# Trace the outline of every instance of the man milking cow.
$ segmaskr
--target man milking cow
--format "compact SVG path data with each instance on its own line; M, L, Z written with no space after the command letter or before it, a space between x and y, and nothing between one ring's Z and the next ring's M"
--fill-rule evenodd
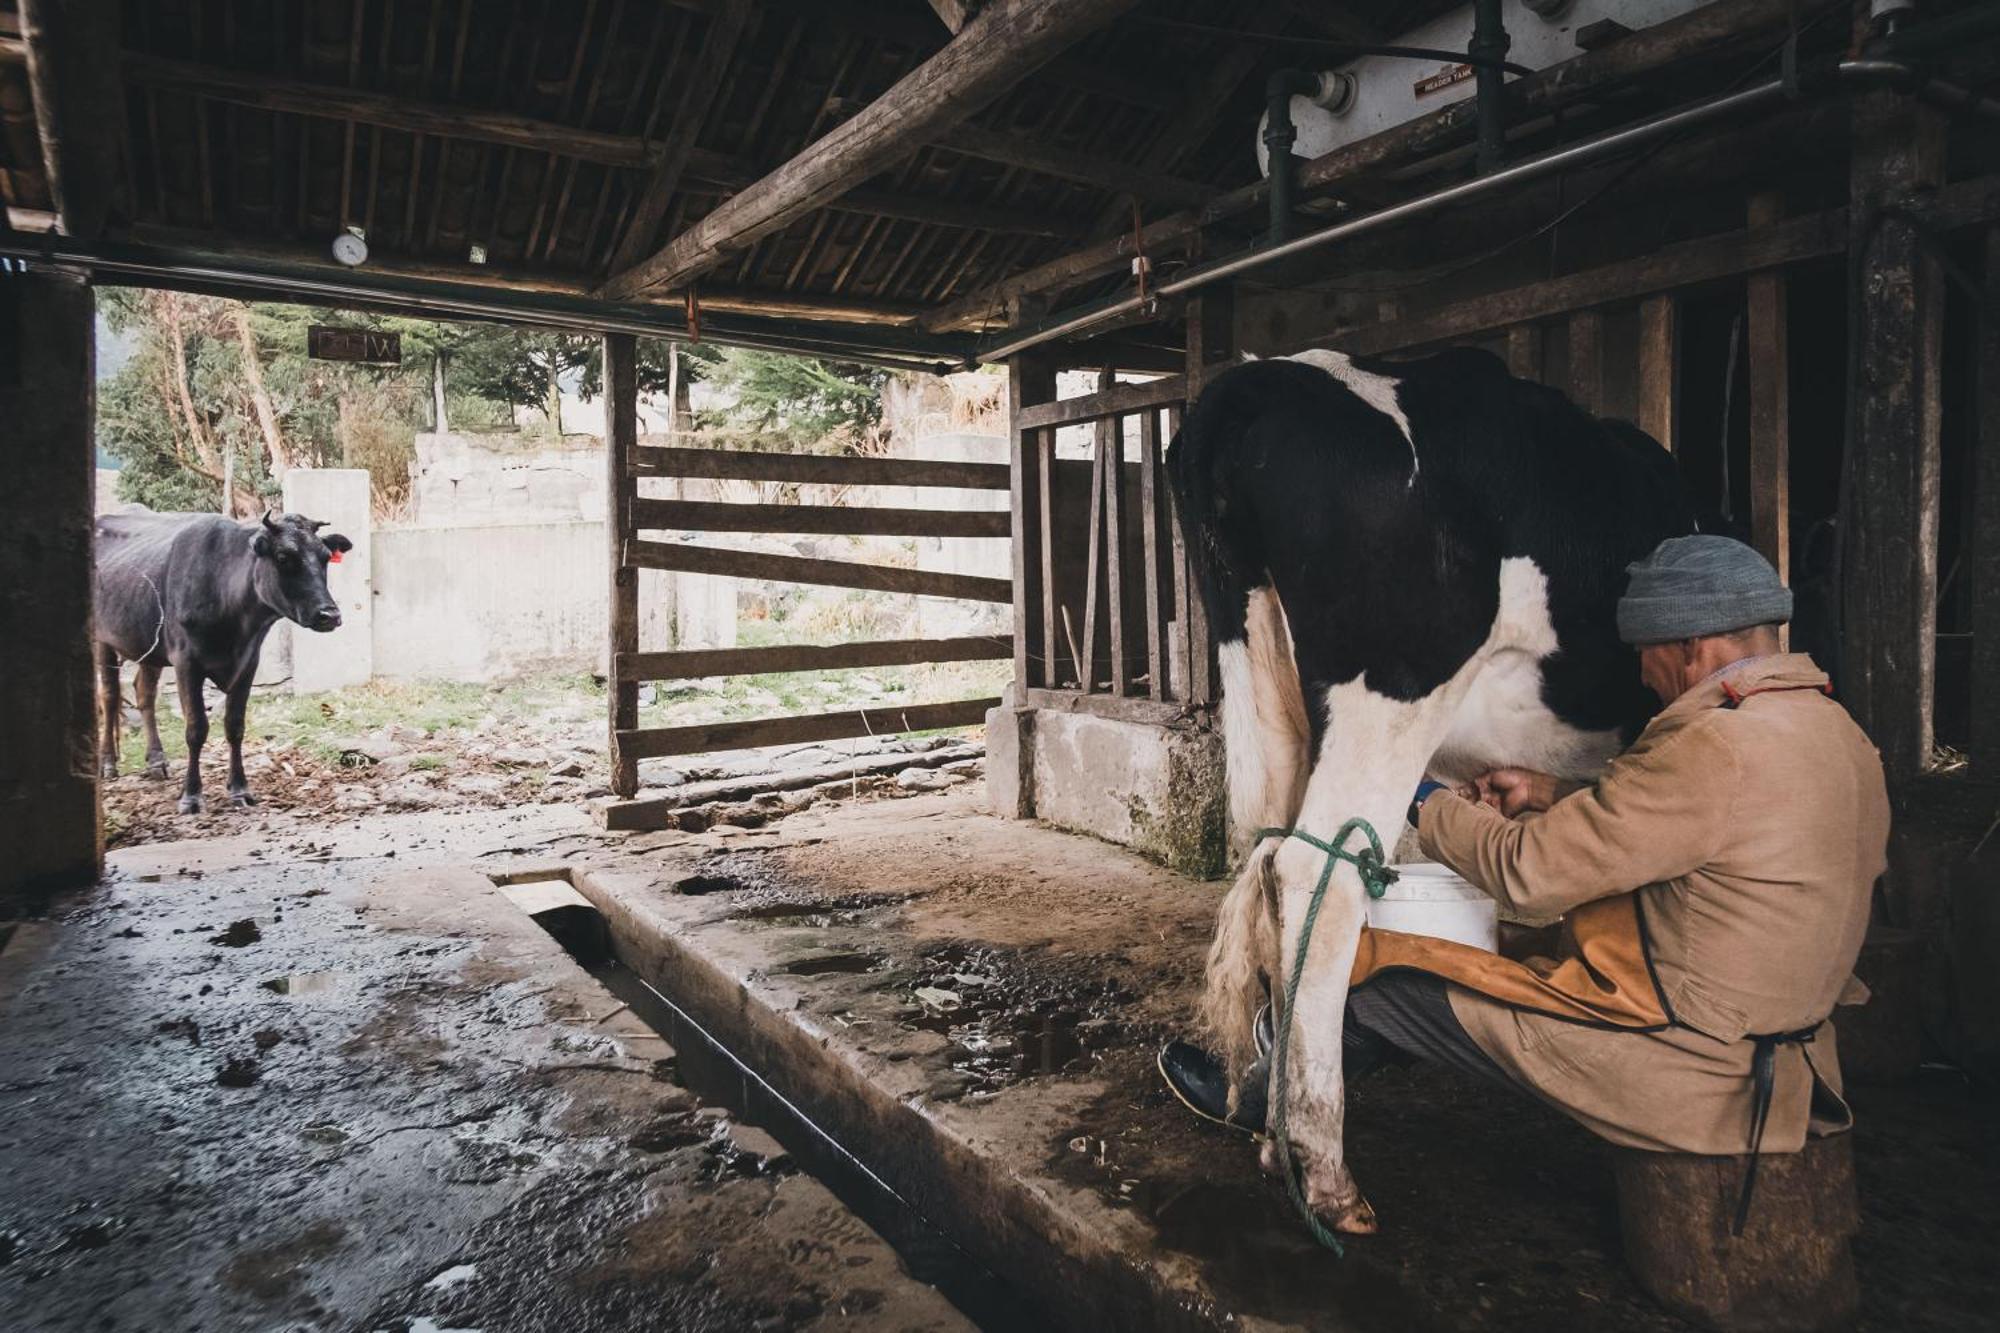
M1792 595L1760 554L1726 537L1673 537L1634 565L1616 611L1618 636L1637 650L1641 675L1664 707L1593 784L1571 783L1525 769L1497 769L1458 789L1425 782L1409 809L1423 851L1523 918L1563 918L1558 957L1513 960L1447 941L1368 929L1354 959L1341 1042L1348 1079L1400 1058L1432 1061L1537 1096L1617 1145L1698 1154L1752 1153L1736 1225L1750 1206L1757 1152L1797 1152L1809 1135L1836 1132L1849 1124L1828 1016L1847 985L1867 924L1872 886L1885 865L1889 813L1881 761L1809 656L1780 652L1779 628L1791 615ZM1160 1053L1161 1070L1177 1094L1199 1114L1252 1131L1263 1129L1268 1058L1239 1075L1233 1109L1228 1071L1200 1048L1174 1041ZM1259 1017L1260 1047L1268 1048L1271 1023Z

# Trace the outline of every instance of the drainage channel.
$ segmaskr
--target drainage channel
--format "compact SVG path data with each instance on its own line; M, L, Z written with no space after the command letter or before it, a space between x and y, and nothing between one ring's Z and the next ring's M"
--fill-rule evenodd
M1027 1299L1020 1288L978 1262L862 1161L670 998L619 960L609 922L574 888L568 867L492 874L493 882L610 993L676 1050L678 1080L706 1101L727 1108L739 1121L765 1130L785 1146L801 1169L815 1178L896 1250L912 1276L936 1289L983 1329L1005 1332L1050 1328L1050 1314Z

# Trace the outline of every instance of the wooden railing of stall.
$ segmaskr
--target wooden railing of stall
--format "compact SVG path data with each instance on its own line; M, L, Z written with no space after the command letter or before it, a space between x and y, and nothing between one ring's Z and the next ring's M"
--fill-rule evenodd
M1014 651L1007 635L640 652L638 641L638 570L652 569L1003 603L1014 598L1011 580L646 539L643 531L679 531L1004 539L1010 532L1008 512L657 499L638 495L639 479L653 477L858 486L892 486L1007 491L1011 480L1007 464L785 454L638 445L629 338L610 334L606 340L613 585L609 677L612 791L623 798L636 794L638 760L759 745L813 742L975 724L1000 700L990 698L659 727L639 726L637 693L642 682L806 670L877 667L1005 659Z
M1210 647L1162 465L1164 447L1177 430L1186 397L1185 377L1176 375L1136 384L1102 383L1097 393L1014 408L1016 520L1015 580L1024 595L1016 599L1017 679L1029 704L1151 721L1167 720L1210 701ZM1089 460L1058 460L1055 440L1062 427L1095 426ZM1081 531L1062 522L1066 498L1088 484L1087 526ZM1082 543L1082 595L1070 567ZM1136 512L1138 537L1134 562L1127 527ZM1136 616L1127 589L1139 588ZM1136 507L1127 492L1134 484L1138 491Z

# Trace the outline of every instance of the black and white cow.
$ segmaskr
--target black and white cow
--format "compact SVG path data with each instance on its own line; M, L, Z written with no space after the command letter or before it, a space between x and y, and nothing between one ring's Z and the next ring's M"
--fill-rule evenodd
M199 755L209 729L202 682L211 680L226 694L225 732L229 746L228 792L236 805L254 804L243 772L241 751L247 703L265 637L281 616L320 633L337 629L342 619L327 586L326 565L353 544L340 534L318 535L324 523L293 514L243 523L214 514L161 513L140 509L100 516L96 521L95 622L101 695L104 708L101 772L116 776L120 719L119 675L121 659L138 663L135 691L147 739L147 776L165 778L168 770L156 720L157 681L163 667L173 667L185 724L188 761L180 812L193 814L203 808Z
M1218 916L1201 1018L1235 1076L1252 1064L1254 1011L1290 972L1302 917L1325 855L1297 839L1246 844L1257 829L1295 826L1324 840L1357 815L1393 844L1420 779L1465 782L1495 766L1524 766L1579 779L1597 773L1657 708L1613 622L1627 566L1668 537L1693 531L1693 514L1669 454L1632 425L1590 417L1557 391L1512 377L1494 356L1460 349L1409 362L1369 361L1323 350L1236 366L1215 377L1190 411L1167 456L1173 489L1219 654L1232 826L1248 857ZM1343 1230L1372 1231L1372 1216L1344 1161L1341 1020L1365 904L1357 872L1341 862L1316 925L1293 1026L1287 1119L1311 1205Z

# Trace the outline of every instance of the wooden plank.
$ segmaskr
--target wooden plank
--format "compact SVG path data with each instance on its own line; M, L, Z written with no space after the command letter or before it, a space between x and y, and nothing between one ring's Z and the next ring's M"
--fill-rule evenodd
M1789 435L1789 363L1785 275L1774 270L1751 274L1746 283L1748 362L1750 524L1753 544L1789 583L1790 536ZM1749 221L1752 230L1776 223L1782 215L1782 197L1774 193L1762 193L1750 200Z
M1123 520L1125 489L1123 454L1124 416L1101 420L1097 425L1099 465L1104 477L1105 507L1106 592L1108 612L1108 638L1110 661L1110 693L1123 697L1127 692L1128 677L1123 592L1124 563Z
M1007 537L1011 531L1007 512L792 504L731 503L640 498L633 502L633 523L635 530L647 530L982 538Z
M1140 413L1140 493L1143 572L1149 694L1156 702L1166 699L1166 645L1164 640L1165 620L1160 581L1160 448L1158 411L1150 409Z
M752 10L749 0L720 0L709 16L709 25L693 75L682 84L666 150L643 187L609 265L614 270L625 268L647 253L671 202L680 188L695 143L729 71Z
M475 109L340 86L304 82L288 76L261 74L129 51L121 59L126 79L134 86L266 110L551 153L610 166L645 169L659 161L659 147L639 137L590 130L502 111Z
M1532 323L1520 323L1507 328L1506 357L1510 373L1519 378L1540 382L1543 376L1543 361L1542 330L1539 325Z
M1031 431L1038 460L1039 562L1040 595L1042 607L1043 681L1053 687L1062 679L1058 669L1064 640L1058 638L1057 619L1060 602L1055 570L1054 539L1054 486L1056 474L1055 428L1050 427Z
M1678 405L1680 388L1680 359L1678 353L1678 297L1670 292L1647 297L1640 305L1637 424L1671 453L1677 452Z
M1210 377L1235 362L1235 285L1225 283L1208 288L1187 303L1185 341L1188 363L1186 374L1188 401L1195 401ZM1187 599L1186 635L1188 648L1187 703L1204 709L1217 699L1215 655L1204 603L1198 595Z
M1185 376L1171 375L1144 383L1119 383L1086 395L1024 407L1018 427L1024 429L1079 424L1185 401Z
M1069 689L1031 689L1025 692L1023 702L1027 707L1155 725L1162 725L1186 721L1191 711L1187 705L1174 702L1161 702L1146 698L1122 698L1103 693L1091 694Z
M807 743L853 737L891 735L937 728L977 725L1001 702L997 697L941 703L765 718L732 722L714 722L626 731L617 738L621 752L642 759L769 745Z
M861 668L1005 659L1011 652L1009 641L993 636L968 636L952 638L867 641L825 645L772 645L756 647L620 653L617 663L620 679L635 681L674 680L798 671Z
M1789 23L1795 0L1732 0L1707 5L1506 85L1509 124L1521 124L1535 115L1591 98L1662 66L1728 49ZM1475 126L1473 99L1469 98L1300 164L1297 175L1301 194L1326 191L1368 173L1420 160L1470 139ZM1018 298L1056 292L1130 267L1135 239L1127 227L1120 234L977 289L925 316L921 327L933 332L988 326ZM1139 239L1148 255L1166 254L1199 237L1203 229L1232 216L1267 206L1267 186L1262 180L1216 197L1203 207L1173 214L1145 226Z
M819 585L1003 603L1012 602L1011 580L868 564L734 550L706 546L631 540L625 545L625 562L637 567Z
M1579 407L1594 415L1602 413L1604 390L1604 339L1602 314L1595 310L1577 310L1568 319L1568 395Z
M1191 647L1194 609L1199 599L1192 589L1192 572L1187 553L1185 536L1176 499L1169 486L1167 498L1174 590L1175 622L1180 628L1181 638L1178 665L1179 689L1174 688L1175 665L1169 665L1169 698L1177 700L1184 699L1192 676L1192 658ZM1179 408L1168 408L1170 434L1177 436L1184 411Z
M623 750L618 738L638 726L638 680L622 674L618 664L639 649L638 571L628 566L622 554L632 530L631 510L636 494L636 482L629 473L630 456L637 437L637 369L635 337L628 334L609 334L604 337L604 370L607 407L607 527L610 542L609 663L607 686L611 788L618 796L631 797L638 791L636 757Z
M872 485L1004 490L1011 486L1009 467L1005 464L912 459L774 453L738 450L645 446L637 449L633 467L634 475L850 486Z
M1971 526L1971 629L1973 634L1971 680L1970 752L1975 773L1987 778L2000 773L2000 227L1988 231L1984 246L1984 304L1978 316L1975 399L1974 520Z
M1056 396L1055 362L1044 354L1029 351L1008 361L1008 411L1010 442L1010 565L1013 589L1014 683L1023 689L1033 681L1032 669L1052 650L1050 639L1043 636L1043 588L1036 565L1042 535L1040 499L1041 454L1031 434L1020 429L1016 419L1024 407Z
M623 298L652 287L676 289L737 251L779 230L895 164L916 146L929 143L1015 87L1029 72L1133 6L1137 0L1074 0L1059 6L1039 0L992 0L949 44L857 113L811 144L784 165L721 204L647 260L621 270L599 290L604 298Z
M1929 764L1932 744L1939 499L1940 347L1944 295L1941 276L1909 222L1876 211L1936 186L1943 172L1943 125L1937 114L1882 90L1855 99L1850 205L1861 272L1849 318L1859 340L1855 412L1847 449L1840 522L1842 545L1843 700L1878 747L1891 780L1913 777Z
M1098 598L1100 582L1100 559L1105 483L1104 455L1101 447L1104 427L1099 424L1091 458L1087 548L1085 563L1085 602L1077 681L1080 688L1088 694L1095 686ZM1109 372L1099 374L1099 393L1103 394L1110 382Z
M20 0L18 7L27 73L48 193L67 237L96 240L119 203L125 180L126 117L123 90L115 62L105 56L120 49L120 6L116 0Z
M1192 180L1133 165L1128 159L1065 148L1045 136L1018 134L961 124L934 138L931 145L974 158L1134 196L1143 201L1174 207L1197 207L1217 193L1214 189ZM1213 106L1203 109L1212 116Z

